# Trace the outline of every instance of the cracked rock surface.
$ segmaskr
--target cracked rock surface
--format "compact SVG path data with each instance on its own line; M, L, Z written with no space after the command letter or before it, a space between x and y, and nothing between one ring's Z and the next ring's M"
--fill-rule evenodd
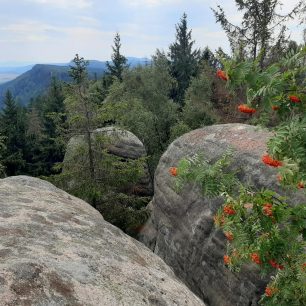
M39 179L23 176L0 179L0 306L85 306L89 305L96 306L134 306L147 305L172 306L176 305L205 306L203 302L188 289L182 282L177 279L171 269L156 255L139 242L126 235L120 230L105 221L101 215L87 203L66 193L49 183Z
M161 158L155 174L154 191L154 197L149 206L152 212L150 218L142 231L140 240L162 258L189 287L194 292L203 299L207 305L216 306L253 306L258 305L259 296L263 293L267 280L261 279L256 266L252 265L243 268L241 273L232 273L224 266L223 257L226 251L226 239L222 232L214 227L213 217L223 202L222 198L209 198L202 196L198 187L194 184L188 184L178 194L174 189L174 179L169 173L169 167L176 167L182 158L191 157L196 154L203 154L210 161L215 161L223 155L230 147L233 151L232 169L238 171L238 176L241 182L254 186L258 189L264 188L270 188L288 197L288 201L292 204L305 202L306 198L302 199L302 191L285 194L278 183L276 177L277 170L262 164L261 157L267 151L266 142L272 135L266 130L261 130L257 127L243 124L226 124L210 126L195 130L180 137L171 144Z

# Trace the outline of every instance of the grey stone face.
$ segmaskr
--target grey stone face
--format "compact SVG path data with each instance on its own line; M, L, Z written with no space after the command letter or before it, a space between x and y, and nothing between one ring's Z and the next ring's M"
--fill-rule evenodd
M223 258L226 248L226 240L222 232L214 227L213 222L214 215L223 202L221 198L210 199L202 196L196 185L187 185L179 194L174 191L174 179L169 173L169 168L177 165L180 159L199 153L203 153L207 159L213 161L222 156L228 148L232 148L234 152L232 168L240 170L239 179L243 182L259 188L267 187L286 195L277 182L276 175L276 170L263 164L260 157L267 151L266 142L272 135L266 131L251 126L240 124L227 124L211 126L196 130L184 135L172 143L161 158L155 174L154 191L154 197L149 207L152 212L151 217L142 231L140 240L150 248L170 265L182 280L209 305L216 306L236 306L257 305L258 298L263 292L266 284L266 280L261 279L255 266L244 267L241 273L234 274L227 270L223 263ZM292 204L305 202L305 197L302 202L302 192L297 191L293 194L287 193L288 199Z
M103 220L102 216L87 203L68 194L49 183L39 179L22 176L0 179L0 305L7 306L100 306L131 306L154 305L170 306L179 305L202 306L203 302L190 291L182 282L177 279L171 269L156 255L139 242L128 236L118 229Z

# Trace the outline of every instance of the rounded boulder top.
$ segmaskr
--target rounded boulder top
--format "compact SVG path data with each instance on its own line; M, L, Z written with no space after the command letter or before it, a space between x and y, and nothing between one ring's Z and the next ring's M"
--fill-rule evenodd
M139 242L126 235L120 230L106 222L100 214L87 203L66 193L49 183L36 178L19 176L0 179L0 305L7 306L23 306L27 305L38 306L59 306L63 305L84 306L131 306L154 305L168 306L180 305L201 306L205 304L190 291L182 282L177 279L171 269L156 255Z
M237 176L242 183L253 186L257 189L266 188L272 189L287 197L290 204L303 203L305 199L300 191L292 192L284 190L280 185L277 179L277 169L269 167L262 162L262 156L267 152L267 141L273 136L269 131L253 126L242 124L224 124L209 126L189 132L176 139L168 148L161 158L155 173L154 196L148 207L151 211L151 216L142 230L140 240L158 254L193 291L211 306L233 306L258 305L258 301L265 288L266 280L261 278L258 270L251 266L240 273L232 273L224 266L223 257L226 251L226 239L221 230L214 227L214 215L225 200L220 197L211 198L203 196L199 187L196 183L188 183L178 192L175 186L175 177L177 173L172 171L178 166L180 160L199 154L203 155L208 162L214 162L225 154L230 148L233 153L230 167L233 171L237 171Z

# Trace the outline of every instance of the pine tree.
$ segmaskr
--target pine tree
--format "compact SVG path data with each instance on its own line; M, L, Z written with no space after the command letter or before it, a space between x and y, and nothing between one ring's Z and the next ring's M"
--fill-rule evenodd
M121 82L122 80L122 74L125 69L128 68L127 62L127 58L123 56L120 52L121 45L119 32L118 34L117 32L114 39L114 46L112 46L113 53L111 57L112 59L112 63L108 62L106 63L108 71L108 73L112 76L118 78Z
M195 76L197 72L198 64L200 56L199 50L193 50L194 42L191 36L191 30L188 30L187 23L187 16L184 12L179 24L176 25L176 41L170 45L169 49L169 53L171 69L172 76L176 79L178 84L177 89L173 93L173 99L182 107L184 104L184 94L190 83L191 77Z

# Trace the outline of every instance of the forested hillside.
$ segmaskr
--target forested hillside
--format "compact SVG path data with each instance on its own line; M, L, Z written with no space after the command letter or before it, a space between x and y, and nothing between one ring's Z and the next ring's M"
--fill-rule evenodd
M17 77L17 78L4 84L0 85L0 94L2 98L0 100L0 106L2 106L4 96L8 89L13 95L16 101L23 105L24 105L32 98L36 97L41 94L43 94L50 85L51 78L53 76L62 81L69 81L68 67L37 64L30 70Z
M5 94L8 89L13 95L16 101L22 105L26 105L33 99L40 95L44 94L47 90L51 83L52 77L65 82L69 82L72 80L69 76L69 64L54 65L48 64L36 64L29 70L30 66L22 67L15 67L8 70L8 68L1 68L6 74L11 73L11 74L15 73L22 74L10 81L0 84L0 108L2 107ZM88 67L88 76L90 80L101 78L106 70L106 62L103 62L95 60L90 60ZM128 63L131 68L149 63L149 60L142 58L138 58L128 57Z

